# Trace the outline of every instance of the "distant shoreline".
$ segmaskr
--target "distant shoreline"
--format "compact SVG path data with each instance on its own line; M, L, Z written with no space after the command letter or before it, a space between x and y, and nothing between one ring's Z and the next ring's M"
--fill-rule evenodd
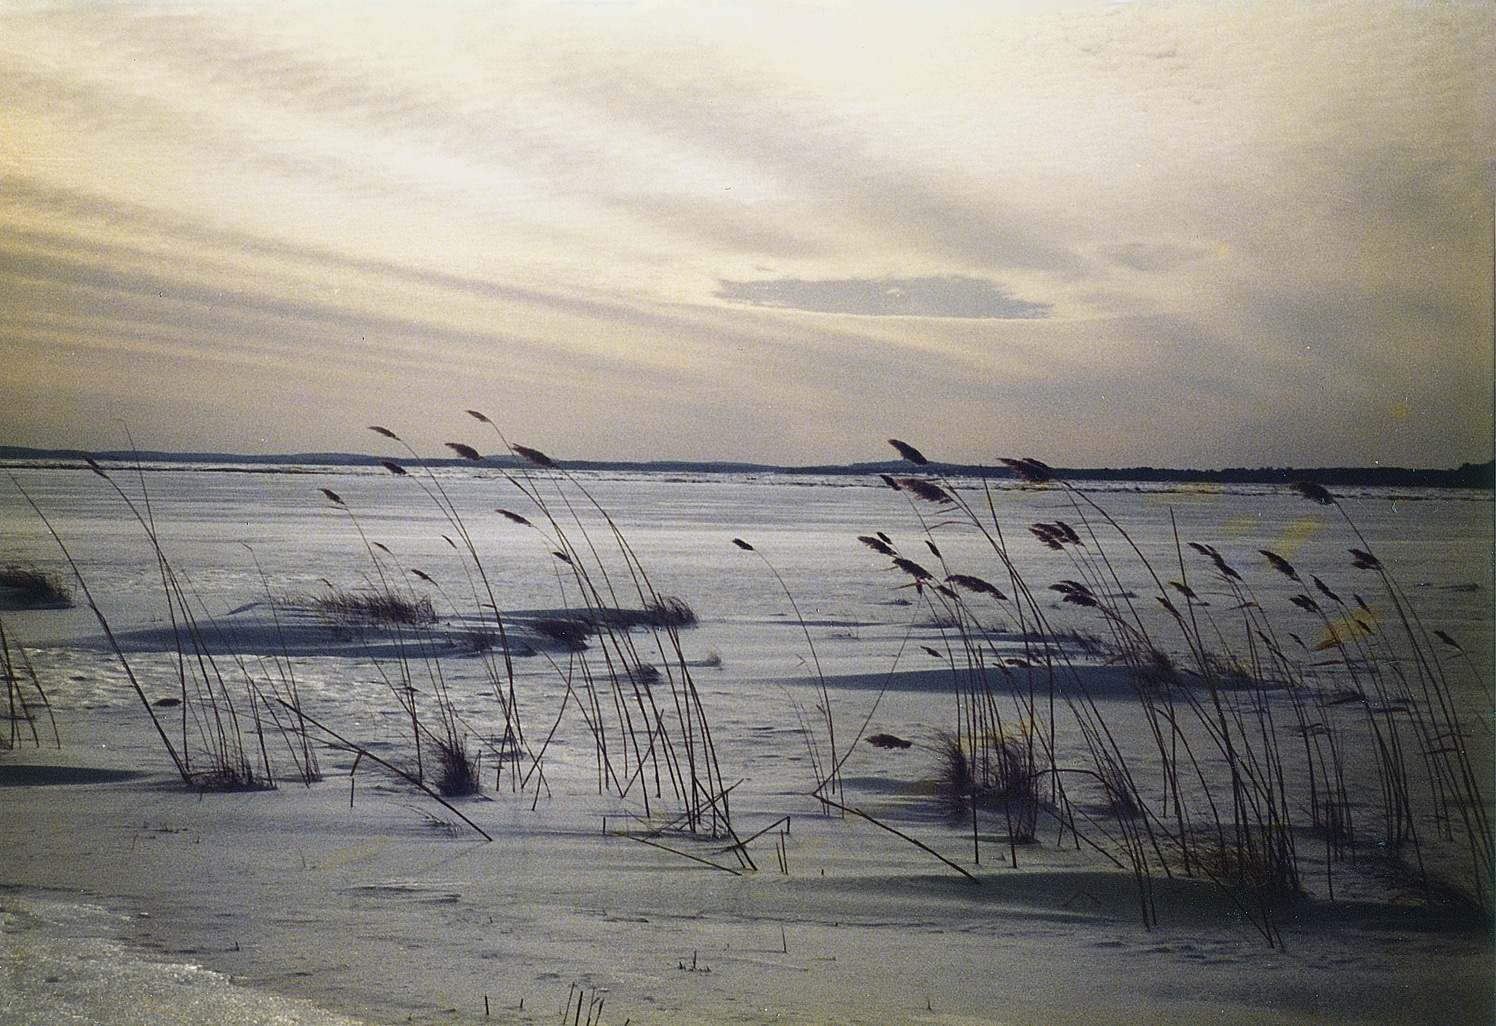
M1477 464L1467 462L1456 468L1350 467L1306 468L1276 467L1207 469L1143 467L1109 468L1054 468L1056 476L1072 481L1115 481L1199 484L1285 484L1301 480L1329 486L1491 489L1496 486L1496 460ZM81 464L86 456L107 463L166 463L221 465L222 470L264 466L266 473L290 473L303 466L380 466L382 457L342 453L310 453L271 455L114 450L97 452L0 446L0 466L35 465L63 468ZM584 471L628 471L678 473L737 473L832 476L906 475L914 471L910 463L895 461L793 467L728 461L657 461L643 462L571 460L556 462L566 469ZM1011 479L1014 473L1006 467L932 462L917 472L944 476ZM404 465L445 466L472 465L463 459L395 460ZM515 468L529 465L509 455L489 455L487 465Z

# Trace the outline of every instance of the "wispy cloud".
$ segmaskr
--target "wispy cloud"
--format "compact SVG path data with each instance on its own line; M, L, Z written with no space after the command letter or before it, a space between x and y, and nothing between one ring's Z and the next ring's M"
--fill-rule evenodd
M779 279L721 283L716 295L727 300L754 305L826 313L840 313L864 316L892 316L1020 319L1045 317L1049 306L1012 298L994 284L961 276L917 278L853 279L818 281Z

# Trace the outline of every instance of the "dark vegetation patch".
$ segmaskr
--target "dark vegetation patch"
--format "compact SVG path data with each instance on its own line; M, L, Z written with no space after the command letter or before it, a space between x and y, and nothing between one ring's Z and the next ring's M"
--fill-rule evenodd
M462 741L456 737L440 739L436 746L437 768L435 783L436 790L444 797L466 797L481 793L481 785L479 780L480 760L470 755Z
M526 623L535 633L572 651L584 651L588 646L588 639L596 635L635 628L674 629L693 626L698 622L697 614L686 601L674 596L656 596L647 600L641 609L601 609L564 612L536 617Z
M336 623L348 625L366 624L422 627L434 625L438 619L434 606L429 596L409 596L390 591L334 591L315 600L315 609L323 616Z
M11 609L66 608L73 606L72 591L56 577L34 567L15 565L0 568L0 608Z

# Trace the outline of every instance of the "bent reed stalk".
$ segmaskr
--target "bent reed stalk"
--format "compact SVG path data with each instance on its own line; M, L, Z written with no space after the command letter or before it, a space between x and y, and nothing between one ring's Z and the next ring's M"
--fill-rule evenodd
M750 543L740 538L732 538L732 544L739 549L756 555L773 577L789 603L806 642L814 669L820 702L818 709L826 741L826 752L822 753L816 730L798 702L791 699L807 748L807 752L816 784L810 795L823 803L824 808L846 812L841 803L845 798L841 772L846 756L838 756L834 711L826 679L808 625L792 592L780 573L767 556Z

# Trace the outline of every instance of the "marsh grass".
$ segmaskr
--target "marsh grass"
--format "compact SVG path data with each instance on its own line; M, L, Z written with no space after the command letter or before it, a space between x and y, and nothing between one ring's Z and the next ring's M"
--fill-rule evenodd
M195 597L189 580L171 563L159 534L143 472L136 468L136 488L133 496L91 458L86 464L126 506L145 535L154 554L169 622L176 640L176 664L180 718L180 766L184 781L203 790L235 791L272 789L277 785L267 747L266 726L254 679L244 672L231 682L232 668L226 673L209 640L214 628L212 617Z
M1205 541L1183 541L1171 517L1172 551L1148 554L1107 510L1035 459L1003 460L1024 488L1045 489L1069 506L1065 518L1028 525L1027 536L1068 562L1070 575L1040 588L1029 582L1005 538L990 480L980 483L975 500L940 477L884 477L885 484L907 496L921 532L922 554L901 553L884 533L858 539L887 558L928 610L924 621L940 633L951 669L957 727L939 744L941 789L947 803L967 802L1013 778L1042 786L1040 808L1067 834L1128 865L1137 882L1145 924L1156 920L1151 883L1156 876L1202 876L1237 894L1266 940L1282 943L1271 911L1282 896L1303 894L1312 875L1333 900L1338 876L1361 860L1396 858L1427 895L1459 891L1470 906L1491 914L1491 833L1472 717L1451 675L1453 638L1423 625L1411 600L1334 496L1320 485L1294 484L1301 497L1339 512L1350 537L1349 567L1377 586L1392 613L1381 615L1364 598L1263 549L1264 568L1296 586L1290 603L1318 633L1268 613L1243 572ZM1084 666L1101 664L1126 667L1140 730L1122 730L1117 709L1089 692ZM1021 633L1022 657L1003 659L986 643L967 604L977 597L996 604ZM936 536L949 531L978 534L995 560L987 576L947 567ZM1055 614L1070 609L1096 617L1083 646L1067 645ZM1060 721L1084 741L1080 763L1057 759ZM1375 771L1369 777L1351 768L1355 754L1370 751ZM919 468L929 463L906 442L893 447ZM994 699L992 685L1000 679L1008 708ZM1025 725L1019 734L1004 728L1004 715Z
M303 784L308 786L322 778L318 757L302 708L302 700L292 658L289 653L280 612L267 575L254 549L246 543L245 548L253 559L261 582L265 605L271 616L277 649L268 656L260 659L259 695L264 709L275 725L275 732L286 745L297 775Z
M844 801L845 796L841 770L856 741L838 753L835 712L824 672L808 625L792 592L779 571L766 555L742 538L734 538L731 543L740 550L754 554L775 580L790 605L809 652L816 682L818 702L813 717L794 697L790 697L807 749L807 753L815 780L815 785L811 793L828 810L845 812Z
M210 618L193 599L190 585L170 562L159 535L142 473L133 496L94 460L85 457L87 468L105 483L128 510L144 534L153 552L175 646L179 722L170 731L150 699L79 567L53 523L11 473L10 480L58 545L90 610L184 783L203 790L227 791L272 789L276 786L267 746L267 727L253 681L245 678L237 698L207 639Z
M400 774L426 788L429 756L435 792L445 797L464 797L482 792L479 771L481 759L468 751L468 737L474 733L454 706L432 630L441 620L429 595L416 595L401 584L407 575L399 566L396 555L386 544L370 538L356 512L337 492L321 487L323 497L347 518L364 548L372 575L366 588L358 591L333 589L313 602L318 614L362 638L369 663L395 701L404 722L408 724L414 767ZM479 658L502 697L492 644L466 645L464 650ZM377 656L365 632L376 629L393 642L394 657ZM422 485L434 497L450 523L457 517L455 507L442 500L441 483L432 476L430 485ZM451 600L435 578L421 570L410 569L408 575L441 592L450 606ZM384 467L398 478L409 474L401 465L387 461ZM339 744L352 746L361 754L370 754L367 747L341 738ZM498 631L508 661L507 636L500 621ZM478 585L469 570L469 584L476 596ZM508 721L504 738L513 738L512 721ZM379 433L398 438L383 428Z
M437 767L435 786L438 792L445 797L465 797L481 793L481 757L469 754L464 738L439 736L435 742Z
M993 805L1012 802L1027 806L1039 801L1039 782L1048 775L1048 770L1031 767L1028 762L1030 747L1022 735L981 739L979 760L968 753L961 739L953 734L941 733L937 738L936 796L955 815L964 815L973 803ZM1034 840L1034 824L1032 815L1021 815L1018 840L1026 842Z
M60 750L61 742L55 717L40 678L24 646L7 631L4 623L0 620L0 676L5 680L9 731L2 745L13 750L24 744L24 735L29 733L33 745L40 749L43 744L43 737L38 722L44 712L49 722L54 745Z
M388 590L362 591L335 590L327 594L316 596L312 601L317 613L332 622L348 626L371 625L379 626L398 625L413 627L427 627L436 624L439 619L430 595L410 595Z
M599 791L640 801L642 820L656 829L731 840L740 865L753 861L732 833L729 788L723 780L708 720L678 635L696 622L696 614L683 599L658 592L628 540L583 482L535 448L510 444L484 414L469 410L474 419L491 429L505 450L524 461L518 468L489 461L468 443L448 442L446 448L476 466L484 467L522 503L523 512L497 509L506 522L529 531L552 559L565 614L532 618L523 624L536 638L561 648L525 645L510 634L519 625L502 611L491 587L486 554L474 541L466 517L438 479L396 432L375 425L371 431L401 446L414 465L382 461L394 478L415 484L438 509L451 532L442 536L460 557L470 603L492 627L493 644L473 653L484 659L500 705L503 744L497 764L516 763L510 787L530 790L536 803L547 789L544 766L547 751L567 717L578 717L591 740ZM428 732L414 686L404 688L413 737L432 736L440 767L438 780L477 778L464 746L469 735L483 739L456 715L442 679L439 662L432 659L425 691L438 726ZM545 733L528 742L514 683L513 657L522 651L535 653L553 669L562 695L558 709L544 713ZM383 555L359 528L380 582L386 580ZM328 498L346 510L339 496Z
M10 565L0 568L0 608L23 609L46 609L67 608L73 605L72 591L54 575L33 566Z
M381 460L382 467L395 478L413 483L437 510L450 532L440 537L459 556L468 600L481 615L485 625L482 633L493 641L467 649L480 660L499 708L502 730L485 741L495 757L496 772L495 789L501 787L501 775L518 753L529 752L515 680L514 659L518 651L510 636L510 626L496 599L488 570L463 515L439 478L398 434L384 426L370 425L370 431L399 445L407 457L416 462L416 474L395 460ZM419 646L438 720L437 740L440 749L465 752L467 733L484 739L477 731L469 732L453 705L440 664L424 640ZM324 494L347 512L364 543L385 590L389 590L388 577L380 554L390 554L381 544L371 543L344 502L324 489ZM406 678L413 735L417 741L417 776L423 773L418 745L422 730L415 704L415 687L409 683L409 664L402 648L401 673ZM465 459L480 458L475 450L459 442L447 445ZM544 786L544 769L532 754L532 768L538 791ZM425 572L411 568L410 574L439 588L443 586ZM522 786L517 774L510 774L510 787L516 791ZM444 587L448 605L457 605Z
M1207 540L1183 538L1171 515L1163 551L1148 553L1107 509L1034 459L1004 461L1026 489L1044 489L1048 519L1015 527L999 518L999 484L947 482L912 445L892 443L917 471L883 478L907 503L915 540L906 544L879 530L857 539L883 561L925 650L948 673L951 726L933 742L937 798L970 834L972 862L982 863L983 821L1005 824L1009 864L1053 830L1056 843L1088 850L1133 875L1144 924L1157 923L1154 889L1160 879L1197 876L1219 884L1270 943L1282 944L1275 918L1285 899L1319 890L1333 901L1349 873L1378 876L1437 901L1492 914L1492 842L1483 753L1491 735L1465 696L1490 693L1454 637L1421 619L1414 601L1335 497L1320 486L1294 485L1301 498L1339 514L1346 556L1341 566L1302 566L1269 549L1236 566ZM446 445L494 483L502 526L528 536L548 562L561 613L517 619L499 607L488 564L499 557L477 545L465 511L434 472L392 430L373 429L402 447L411 464L383 461L395 487L416 487L437 510L458 568L449 582L403 565L335 491L320 490L363 545L362 586L318 598L317 613L365 638L367 661L397 708L403 736L395 756L304 709L286 646L267 656L214 655L219 628L166 552L143 480L129 490L92 460L87 464L131 513L151 548L174 644L176 702L170 713L151 702L104 612L48 515L12 480L60 547L81 593L184 783L210 791L274 787L271 751L283 747L303 781L317 779L317 746L354 754L350 780L366 759L430 797L483 837L490 836L452 802L479 793L486 756L500 786L538 802L548 791L546 755L567 724L581 725L600 791L631 805L631 839L735 875L758 868L738 833L709 718L680 638L698 619L688 602L659 592L633 547L581 478L533 448L509 444L485 416L471 411L522 464L496 463L462 442ZM796 613L815 671L813 708L795 707L814 777L807 792L827 809L866 821L919 847L974 881L977 876L926 842L849 803L841 773L859 740L890 749L909 742L868 732L883 692L854 731L836 708L811 633L778 569L749 542L733 540L767 567ZM38 716L51 707L25 652L0 626L0 656L11 712L10 745L43 741ZM477 660L494 704L480 713L458 711L442 660L451 650L436 603L412 581L436 593L473 642L458 645L463 660ZM541 661L553 684L521 709L513 660L521 653ZM1023 568L1036 544L1058 570L1041 581ZM1123 695L1093 691L1097 668L1121 672ZM952 533L964 541L957 561L943 547ZM781 837L775 852L781 872L789 871Z
M526 461L527 470L502 475L534 507L533 519L509 513L506 518L535 532L557 559L557 578L566 605L579 607L582 620L595 628L595 655L577 655L561 673L593 740L600 789L625 797L639 796L645 820L661 820L693 835L737 840L731 822L730 791L722 776L711 728L681 643L680 630L697 622L695 613L684 600L659 593L627 538L582 482L536 449L509 444L486 417L470 410L475 419L491 427L502 444ZM740 843L734 850L741 864L753 863ZM660 816L655 804L669 797L672 810ZM637 603L638 615L626 612Z
M530 623L531 629L544 638L563 647L569 651L580 652L588 648L588 641L597 631L596 624L584 618L575 616L551 617L547 616L534 619Z

